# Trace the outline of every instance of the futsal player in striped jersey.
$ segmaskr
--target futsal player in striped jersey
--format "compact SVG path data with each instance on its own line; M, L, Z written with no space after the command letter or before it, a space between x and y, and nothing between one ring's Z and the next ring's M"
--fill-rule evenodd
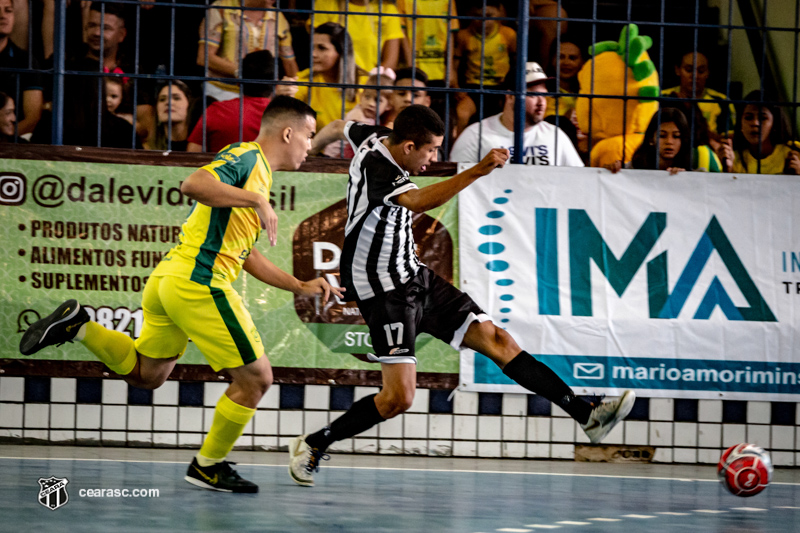
M277 241L277 216L268 201L274 170L296 170L306 158L316 129L315 111L299 100L286 96L275 98L265 110L256 141L231 144L218 153L212 162L194 172L181 184L181 191L196 202L181 230L180 241L159 264L148 279L142 297L144 321L140 337L135 341L123 333L109 330L92 321L76 300L69 300L27 330L21 340L20 351L27 356L47 346L77 340L126 381L136 387L154 389L164 383L185 350L190 337L215 371L226 370L233 381L218 401L211 427L185 478L191 484L215 491L257 493L257 485L240 477L225 458L255 413L257 404L272 383L272 371L257 329L239 294L231 285L243 270L264 283L301 295L321 295L325 301L331 292L341 297L341 291L331 287L322 277L305 283L276 267L254 246L263 229L273 247Z
M510 334L495 325L475 302L420 262L412 234L412 213L421 213L442 205L476 180L505 165L509 157L507 149L493 149L476 165L453 177L419 189L410 178L424 171L436 157L443 140L445 125L435 112L421 105L411 105L399 114L392 130L383 127L338 121L330 124L317 135L319 145L345 138L356 152L350 166L346 195L348 215L340 264L342 282L347 299L356 301L362 316L369 327L374 353L368 355L370 360L381 363L383 386L380 392L360 399L343 415L317 432L294 438L289 444L291 478L299 485L312 486L321 459L327 459L326 450L332 443L355 436L381 422L405 412L412 404L416 386L415 338L419 333L428 333L458 349L468 347L489 357L514 381L558 405L579 423L592 442L599 442L632 408L635 398L633 391L625 391L619 399L594 405L579 397L548 367L520 348Z

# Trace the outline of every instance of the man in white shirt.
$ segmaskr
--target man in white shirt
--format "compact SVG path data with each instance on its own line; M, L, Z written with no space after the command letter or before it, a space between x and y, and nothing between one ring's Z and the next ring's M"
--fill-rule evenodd
M547 104L544 95L534 94L547 92L546 83L554 78L548 78L538 63L528 62L525 74L528 94L525 100L525 123L523 163L530 165L585 166L570 139L560 128L544 121ZM471 125L457 138L450 155L451 162L476 163L493 148L507 148L514 154L514 111L515 95L506 95L503 112Z

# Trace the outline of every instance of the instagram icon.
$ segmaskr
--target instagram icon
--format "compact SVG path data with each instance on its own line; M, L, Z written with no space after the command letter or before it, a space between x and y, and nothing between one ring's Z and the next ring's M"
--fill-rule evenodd
M27 184L26 177L22 174L11 172L2 172L0 175L0 205L9 206L13 206L22 205L25 201Z

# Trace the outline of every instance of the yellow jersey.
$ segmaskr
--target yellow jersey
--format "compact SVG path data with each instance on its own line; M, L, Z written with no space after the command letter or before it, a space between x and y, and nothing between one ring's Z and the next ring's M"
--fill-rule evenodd
M702 101L697 102L699 109L707 123L710 132L722 134L727 132L732 135L736 116L736 112L733 104L729 103L726 95L708 88L705 88L701 96ZM678 97L680 93L680 86L662 90L662 96L669 96ZM669 105L666 101L662 105ZM687 121L691 118L687 116Z
M344 113L342 113L342 105L344 89L334 87L310 86L299 85L295 98L307 103L317 112L317 131L321 130L327 124L337 119L343 118L351 110L355 107L357 101L344 101ZM298 82L309 82L309 68L298 73ZM321 73L315 73L313 82L318 83L326 83ZM311 97L309 101L309 89Z
M411 16L402 19L402 27L410 43L414 46L415 56L415 66L425 72L430 80L444 80L446 71L446 57L448 34L459 30L457 18L448 20L443 19L421 18L415 19ZM397 8L400 13L407 15L433 15L440 16L449 11L451 16L456 17L456 0L397 0ZM416 3L416 13L413 11Z
M370 1L364 6L337 0L316 0L314 7L315 11L335 11L346 12L348 14L314 13L307 23L307 29L310 30L311 18L316 27L327 22L337 23L345 27L353 43L356 66L364 72L368 72L378 66L380 61L380 54L386 41L405 38L400 23L400 16L377 16L380 8L383 15L399 15L396 5L385 3L379 4L377 0ZM380 29L380 44L378 44L379 27Z
M213 208L196 202L181 229L180 243L173 248L156 267L152 276L175 276L184 277L203 285L218 287L232 283L238 276L244 263L261 233L259 218L254 208ZM233 143L217 154L212 162L202 167L223 183L260 194L268 200L272 183L272 172L259 144L252 142Z
M759 170L759 161L748 149L741 152L735 152L735 157L732 172L737 173L762 174L770 175L783 174L787 157L792 149L788 145L783 144L776 146L771 155L764 157L760 160L760 173Z
M480 33L476 34L470 29L461 30L466 38L462 41L464 58L467 62L465 79L467 84L479 85L482 77L484 85L498 85L502 83L510 69L510 53L515 52L516 38L516 31L506 26L498 25L496 31L491 34L487 34L484 41ZM481 70L481 56L484 52L483 70Z

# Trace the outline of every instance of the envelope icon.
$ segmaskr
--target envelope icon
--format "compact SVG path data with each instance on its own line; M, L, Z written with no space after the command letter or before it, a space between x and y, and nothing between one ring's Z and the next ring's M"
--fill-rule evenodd
M604 373L605 365L601 363L575 363L573 367L573 376L577 379L604 379Z

